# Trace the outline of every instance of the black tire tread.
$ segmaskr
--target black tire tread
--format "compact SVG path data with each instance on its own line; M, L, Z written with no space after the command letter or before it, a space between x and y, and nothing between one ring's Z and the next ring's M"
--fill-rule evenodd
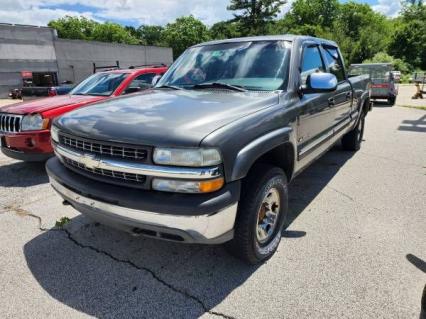
M362 143L358 141L357 137L357 133L359 121L364 120L365 120L365 115L366 114L362 113L354 129L349 132L342 137L342 146L344 150L351 151L358 151L360 148L361 144ZM362 135L361 138L362 140Z
M287 183L287 180L283 170L275 166L268 164L259 163L254 166L243 182L242 193L235 225L235 231L233 240L229 242L225 245L226 249L233 255L251 264L259 263L260 261L251 248L253 238L253 234L244 230L250 228L250 218L246 215L249 213L257 212L258 197L264 185L268 180L277 175L282 175ZM267 259L261 260L264 261L268 259L274 254L271 254Z

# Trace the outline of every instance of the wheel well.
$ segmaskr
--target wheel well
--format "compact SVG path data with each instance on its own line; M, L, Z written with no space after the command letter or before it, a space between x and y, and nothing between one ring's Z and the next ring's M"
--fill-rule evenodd
M290 143L285 143L280 145L264 154L259 158L255 162L252 167L256 164L261 163L265 163L273 165L278 167L282 169L285 173L288 181L290 181L293 175L294 167L295 153L293 145Z

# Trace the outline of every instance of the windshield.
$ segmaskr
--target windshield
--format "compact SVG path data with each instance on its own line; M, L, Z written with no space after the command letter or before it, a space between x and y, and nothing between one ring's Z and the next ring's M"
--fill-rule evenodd
M125 73L98 73L91 76L82 82L77 86L69 93L72 95L82 95L105 96L109 96L113 93L126 77L128 75Z
M158 83L157 87L168 86L190 89L204 84L217 83L235 86L250 90L270 91L281 89L286 85L288 75L290 51L291 43L287 41L257 41L252 42L225 43L201 46L188 49L173 65L169 71Z

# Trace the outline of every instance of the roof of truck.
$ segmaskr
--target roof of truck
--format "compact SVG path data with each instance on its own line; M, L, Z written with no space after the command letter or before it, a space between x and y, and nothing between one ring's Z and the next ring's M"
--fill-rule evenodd
M296 35L287 34L285 35L276 35L260 36L246 37L236 38L221 40L216 40L202 43L192 46L195 47L207 45L212 45L226 43L243 42L266 41L284 41L307 40L311 40L311 41L323 44L328 44L337 47L337 44L333 41L325 39L308 36Z

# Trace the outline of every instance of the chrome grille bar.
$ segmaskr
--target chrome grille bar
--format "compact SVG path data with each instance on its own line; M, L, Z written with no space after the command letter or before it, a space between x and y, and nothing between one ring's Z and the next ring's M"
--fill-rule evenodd
M96 154L102 155L106 155L123 159L129 160L133 160L142 161L146 160L148 155L148 151L142 148L124 147L114 146L99 142L92 142L84 140L79 138L66 136L61 134L60 137L60 145L76 150L81 151L85 151Z
M21 131L21 127L22 115L18 115L6 113L0 113L0 132L3 133L16 133Z
M205 180L220 176L221 174L219 167L197 168L176 167L148 165L132 161L118 160L109 158L97 157L92 154L87 154L65 148L59 145L55 145L55 153L62 159L67 158L83 165L91 169L99 169L111 171L115 174L120 174L124 173L158 177L183 179L198 180Z
M100 175L112 178L141 183L144 183L146 180L146 176L137 174L132 174L126 173L116 172L109 170L102 169L96 168L89 168L83 164L64 157L64 159L65 163L73 167L81 169L97 175Z

